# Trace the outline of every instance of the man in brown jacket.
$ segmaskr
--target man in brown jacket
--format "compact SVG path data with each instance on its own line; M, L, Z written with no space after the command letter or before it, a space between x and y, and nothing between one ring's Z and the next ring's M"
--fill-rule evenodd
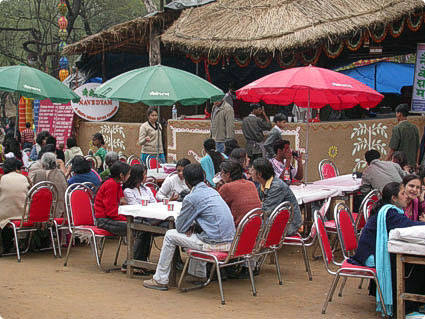
M221 153L225 152L224 151L224 143L226 139L234 138L234 111L232 106L228 103L223 100L214 103L211 114L211 137L215 140L216 144L216 150Z

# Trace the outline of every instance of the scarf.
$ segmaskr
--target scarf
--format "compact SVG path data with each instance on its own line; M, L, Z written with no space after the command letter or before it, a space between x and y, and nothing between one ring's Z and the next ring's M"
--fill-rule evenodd
M393 299L392 285L391 270L390 255L388 251L388 236L386 220L386 216L389 209L395 209L399 214L404 214L403 210L391 204L386 204L379 210L377 220L376 247L375 256L376 270L377 276L384 300L383 304L385 305L387 313L390 317L392 315ZM376 311L383 312L378 291L376 291Z

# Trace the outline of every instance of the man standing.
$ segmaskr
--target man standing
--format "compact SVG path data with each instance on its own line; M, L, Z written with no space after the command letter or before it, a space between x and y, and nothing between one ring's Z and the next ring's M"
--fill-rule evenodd
M211 137L215 140L216 144L216 150L221 153L225 152L224 151L224 143L226 139L230 139L234 138L234 110L232 106L224 99L221 101L214 102L211 115Z
M202 168L199 164L190 164L184 167L183 175L187 185L191 190L190 194L185 196L182 204L182 208L179 215L176 220L176 229L168 230L165 235L159 260L155 274L151 280L144 281L143 285L147 288L161 290L167 290L172 260L176 246L178 246L200 250L209 250L228 251L235 234L235 229L233 217L229 208L217 191L209 187L203 182L204 178L204 174ZM206 280L206 263L198 261L191 260L188 271L190 275L196 277L199 281Z
M28 122L25 124L26 128L22 131L21 138L21 142L23 145L23 149L30 148L30 150L33 146L34 142L34 132L31 127L31 123Z
M281 113L277 113L274 117L275 126L270 130L269 135L264 143L264 147L266 151L266 157L270 159L274 157L275 153L273 149L273 146L277 140L282 140L282 132L286 123L287 123L287 117L285 114Z
M419 135L418 128L414 125L407 121L408 111L408 104L401 104L396 107L396 116L398 123L397 125L393 127L391 139L389 144L390 150L387 156L387 161L391 160L392 156L395 151L401 151L405 153L408 161L408 165L415 169L418 160L419 150Z
M275 172L275 176L280 179L285 180L284 176L286 171L288 171L290 179L302 180L303 176L303 171L302 154L298 152L293 152L290 146L290 142L286 140L277 140L273 146L274 151L276 155L269 160L272 165ZM293 157L297 162L297 168L295 168L291 165Z
M361 193L364 195L371 191L373 189L377 189L381 192L384 186L391 182L401 183L404 176L408 174L408 173L402 170L399 164L395 163L391 161L380 161L380 153L376 150L370 150L365 153L365 157L368 167L364 171L362 175L362 185L360 189Z
M252 162L257 158L265 156L265 152L263 140L264 140L264 136L263 132L271 129L271 123L262 106L259 104L250 104L251 112L248 116L243 119L242 128L243 134L247 142L246 147L247 154L251 161Z

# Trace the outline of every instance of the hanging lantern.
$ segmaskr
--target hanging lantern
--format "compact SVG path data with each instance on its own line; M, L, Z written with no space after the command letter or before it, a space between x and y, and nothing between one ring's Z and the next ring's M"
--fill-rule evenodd
M69 64L69 63L67 58L63 56L63 57L60 58L59 63L60 69L67 69Z
M61 69L59 72L59 78L62 83L68 76L69 74L69 71L66 69Z
M68 21L65 16L63 16L59 18L58 21L59 28L63 30L67 28L68 24Z
M64 49L67 44L65 41L61 41L58 46L60 52Z
M61 15L63 16L67 13L68 9L66 4L64 0L61 0L59 4L58 5L58 9Z
M58 35L61 40L65 41L67 39L68 33L66 29L60 29Z

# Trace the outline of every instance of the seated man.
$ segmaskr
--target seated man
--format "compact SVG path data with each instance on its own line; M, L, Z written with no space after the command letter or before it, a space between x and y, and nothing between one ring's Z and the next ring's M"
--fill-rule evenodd
M384 186L391 182L401 183L404 176L406 176L408 173L402 170L400 166L396 163L389 161L380 161L380 153L376 150L370 150L365 153L365 157L368 167L364 171L362 175L362 185L360 189L362 194L366 194L373 189L377 189L382 192Z
M274 143L273 148L275 153L274 157L270 159L270 163L272 164L276 177L284 180L285 171L288 170L290 179L291 180L293 179L302 180L303 176L303 171L302 154L297 152L298 156L296 157L294 156L298 164L297 168L292 167L291 163L293 156L293 152L290 147L290 142L286 140L278 140Z
M184 180L183 173L184 167L191 163L187 158L183 158L177 162L176 167L177 174L172 175L167 177L164 181L161 187L156 195L156 199L160 201L168 197L171 201L179 199L179 194L183 192L190 192Z
M287 236L291 236L295 235L302 224L301 212L296 198L289 186L276 176L275 175L272 164L267 160L263 158L259 158L254 161L251 171L252 178L259 183L258 190L261 200L263 201L262 208L266 216L268 217L278 205L288 200L293 205L293 217L292 221L288 226Z
M236 160L227 160L221 164L221 177L225 184L219 188L219 193L229 207L233 216L236 228L246 213L255 208L261 208L261 202L254 183L243 178L243 168Z
M176 220L176 229L168 230L165 235L161 252L157 268L155 274L151 280L144 281L143 287L160 290L167 290L172 261L176 246L185 247L200 250L216 250L225 251L229 249L235 234L235 228L233 218L229 208L220 196L217 191L207 186L204 182L204 174L202 168L199 164L189 164L184 169L183 173L187 186L191 189L191 193L184 198L180 214ZM188 273L194 276L206 279L206 262L190 261ZM196 227L192 227L195 223Z

